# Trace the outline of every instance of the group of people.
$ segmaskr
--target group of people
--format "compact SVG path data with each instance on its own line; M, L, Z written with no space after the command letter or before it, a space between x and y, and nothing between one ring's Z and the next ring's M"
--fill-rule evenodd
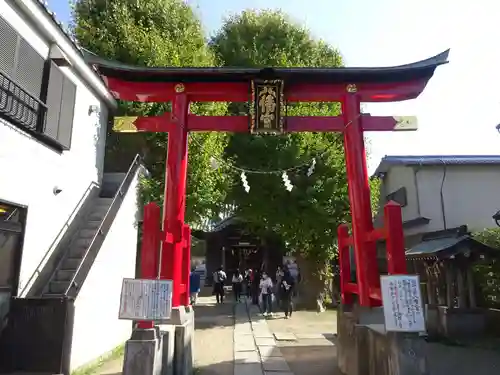
M260 304L264 316L273 316L273 306L275 301L280 305L287 319L292 316L293 306L293 298L296 293L296 287L298 280L298 269L294 263L278 267L274 280L266 271L249 268L242 273L238 269L233 272L231 280L234 298L236 302L241 301L242 296L245 295L252 300L253 304ZM214 287L213 292L216 297L217 303L223 303L225 293L224 289L227 279L227 275L222 266L213 274L213 283Z

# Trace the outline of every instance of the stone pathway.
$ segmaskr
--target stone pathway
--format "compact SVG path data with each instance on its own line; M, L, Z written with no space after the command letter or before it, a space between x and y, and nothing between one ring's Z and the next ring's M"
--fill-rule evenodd
M293 375L286 361L283 357L280 350L277 346L275 338L268 326L266 319L261 316L258 307L247 302L235 305L234 346L234 375Z

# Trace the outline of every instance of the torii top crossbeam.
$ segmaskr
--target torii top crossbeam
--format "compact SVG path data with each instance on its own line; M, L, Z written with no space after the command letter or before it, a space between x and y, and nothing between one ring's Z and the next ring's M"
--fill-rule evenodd
M109 88L119 99L129 101L162 102L171 100L174 93L174 85L179 83L190 84L191 101L222 101L243 102L248 101L249 83L253 80L283 80L286 84L284 90L285 100L292 102L315 102L340 101L346 84L357 84L361 102L389 102L416 98L422 91L438 66L447 63L449 49L435 56L418 62L392 67L284 68L245 68L223 67L202 68L194 67L147 67L133 66L104 59L86 52L86 59L89 64L94 65L108 84ZM314 90L307 89L314 85Z
M180 295L188 290L187 281L181 283L183 273L180 258L183 251L183 239L187 150L187 132L192 131L216 131L268 133L307 131L339 131L343 133L352 218L352 242L357 268L357 283L349 286L349 293L358 294L360 305L371 306L380 302L379 280L373 231L367 170L363 136L364 131L416 130L394 117L361 115L360 102L389 102L413 99L420 95L438 66L447 63L448 50L431 58L407 65L378 68L249 68L219 67L207 68L139 67L106 60L87 53L86 61L95 67L115 97L125 101L154 102L172 102L172 112L161 116L135 118L121 126L121 131L169 131L167 162L166 197L164 213L161 277L172 278L174 287L173 306L179 305ZM249 102L249 116L198 116L189 114L189 102ZM286 116L286 105L295 102L341 102L342 112L339 116ZM401 272L405 269L402 227L391 226L391 237L398 232L391 242L392 258L402 259L397 269Z

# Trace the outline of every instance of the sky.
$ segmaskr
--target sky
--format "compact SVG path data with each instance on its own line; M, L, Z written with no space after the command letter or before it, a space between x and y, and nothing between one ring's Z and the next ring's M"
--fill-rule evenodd
M187 0L201 17L208 36L219 28L225 17L246 9L281 9L309 29L314 37L323 39L340 50L347 66L390 66L415 62L435 55L450 48L449 64L439 67L422 95L414 100L397 103L366 104L366 112L376 115L418 116L419 131L402 133L390 132L368 133L369 173L373 172L384 155L485 155L498 154L500 150L500 135L494 127L500 123L500 28L497 23L500 12L500 2L493 0L460 1L446 0L206 0ZM58 19L67 24L70 16L69 0L48 0L49 6L57 15Z

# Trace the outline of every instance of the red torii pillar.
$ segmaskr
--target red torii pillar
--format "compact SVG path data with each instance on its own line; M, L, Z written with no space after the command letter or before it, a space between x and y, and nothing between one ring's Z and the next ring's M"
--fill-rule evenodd
M162 258L160 274L160 279L171 279L173 284L172 307L177 307L181 305L181 294L189 295L189 273L183 277L183 262L189 267L189 259L185 250L188 239L184 238L185 230L185 205L188 151L188 139L187 118L189 111L189 102L183 84L178 84L172 102L171 123L175 126L171 126L168 135L168 144L165 183L163 218L164 241L162 245ZM184 305L189 305L189 299L183 301Z

